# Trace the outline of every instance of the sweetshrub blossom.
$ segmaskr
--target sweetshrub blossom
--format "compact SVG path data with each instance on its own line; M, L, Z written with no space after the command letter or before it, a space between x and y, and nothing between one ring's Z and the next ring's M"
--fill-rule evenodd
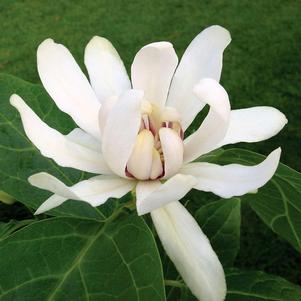
M85 48L85 64L89 73L90 83L70 53L64 46L47 39L39 47L37 53L38 70L43 85L58 107L64 112L70 115L79 127L67 135L63 135L43 122L18 95L12 95L10 102L20 113L25 131L28 137L44 156L51 158L59 165L97 174L93 177L69 187L51 175L43 172L31 176L28 181L36 187L50 191L54 194L37 209L37 215L58 206L68 199L84 201L94 206L102 205L110 197L119 198L135 188L137 211L139 215L150 213L159 236L166 251L192 292L200 301L223 301L227 292L223 269L208 240L190 214L178 201L192 188L212 192L224 198L239 196L255 190L264 185L273 175L279 162L280 149L276 149L261 163L255 166L244 166L236 164L221 166L215 164L193 161L202 155L227 144L239 142L257 142L271 137L279 132L287 122L285 116L276 109L269 107L256 107L231 111L228 95L219 82L221 72L223 51L230 42L230 33L217 25L204 30L190 43L178 66L178 59L172 45L167 42L159 42L146 45L136 54L131 69L131 82L117 52L109 41L100 37L94 37ZM210 107L209 113L199 128L187 138L183 133L206 104Z

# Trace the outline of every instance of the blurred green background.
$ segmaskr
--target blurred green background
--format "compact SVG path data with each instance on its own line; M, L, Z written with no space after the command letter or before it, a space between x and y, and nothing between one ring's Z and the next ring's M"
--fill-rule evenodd
M231 32L232 42L224 54L224 64L221 82L229 93L233 109L259 105L268 105L276 107L286 114L289 122L285 129L276 137L266 142L242 146L266 154L280 145L283 150L282 162L300 171L301 169L300 151L301 89L301 2L294 0L234 0L230 1L214 0L169 1L149 0L138 1L106 0L65 1L17 0L0 0L0 72L9 73L31 82L39 82L36 66L36 48L43 40L50 37L67 46L83 68L83 52L86 44L93 35L101 35L111 40L121 55L128 70L135 53L144 45L154 41L167 40L173 43L180 57L188 44L201 30L210 25L217 24L224 26ZM237 266L255 269L260 269L283 276L292 281L301 283L300 256L287 244L279 239L259 221L257 217L245 206L243 214L243 220L241 252L237 261ZM7 209L0 214L7 217L12 211Z

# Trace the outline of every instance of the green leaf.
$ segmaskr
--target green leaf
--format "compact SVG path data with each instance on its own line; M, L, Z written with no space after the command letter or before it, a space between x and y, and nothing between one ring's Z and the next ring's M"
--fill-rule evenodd
M59 110L40 85L34 85L12 76L8 75L0 74L0 190L3 190L14 198L31 208L36 208L51 195L50 193L33 187L27 181L28 177L33 174L42 171L48 172L62 180L66 185L71 185L88 177L86 173L70 168L63 168L57 165L53 160L43 157L33 144L29 141L24 132L18 112L9 103L9 97L14 93L19 94L27 103L46 123L55 128L64 134L68 133L76 126L69 116ZM90 218L100 220L104 219L108 216L100 210L93 208L84 202L68 201L56 209L50 212L54 215L64 215Z
M235 269L230 269L225 271L227 286L227 295L225 301L301 301L301 287L291 283L280 277L272 275L259 271L246 271ZM179 281L174 281L173 292L167 300L172 301L176 300L183 301L198 301L192 294L186 285Z
M221 200L207 204L196 211L195 217L203 231L209 238L212 246L224 267L232 267L235 259L239 250L240 242L240 226L241 222L240 211L240 199L236 198L231 198L233 199Z
M127 300L154 301L165 300L161 263L154 239L143 219L134 215L119 215L117 219L112 217L104 224L97 221L58 217L48 219L34 223L18 231L0 243L0 297L1 301L13 300L18 301L69 300L84 301L88 300L93 301Z
M14 220L10 220L8 223L0 222L0 241L4 239L17 230L35 221L36 220L32 220L27 219L20 221Z
M227 271L226 275L228 290L226 301L301 301L301 288L291 283L280 277L275 276L266 274L262 272L255 271L250 272L244 271L235 270L231 271Z
M260 189L257 194L248 194L242 197L245 200L249 203L252 208L258 215L272 230L290 243L297 250L301 253L301 174L294 170L283 164L280 164L275 175L270 182ZM246 165L253 165L263 161L265 157L256 153L245 150L237 149L230 149L219 153L212 162L220 164L240 163Z

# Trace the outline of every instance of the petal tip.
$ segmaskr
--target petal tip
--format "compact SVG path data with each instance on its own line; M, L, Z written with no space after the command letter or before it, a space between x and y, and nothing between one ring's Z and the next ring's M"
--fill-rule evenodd
M47 47L51 45L55 45L56 44L54 40L52 38L48 38L44 40L44 41L39 44L38 48L38 52L40 51L45 47Z
M158 42L153 42L142 47L139 52L143 49L152 48L158 50L162 50L170 48L174 49L173 44L171 42L165 41L160 41Z
M280 111L279 112L281 117L280 118L282 125L282 129L288 122L288 120L285 114Z
M228 94L224 87L217 81L215 79L211 78L203 78L194 86L193 91L194 93L200 101L209 104L211 107L214 103L215 105L215 110L226 113L228 119L230 116L230 110L231 108Z
M94 42L98 41L101 42L106 41L104 42L109 41L107 39L101 36L94 35L91 39L90 42Z
M215 33L213 34L217 35L217 38L222 38L225 43L226 47L231 41L231 35L229 31L225 28L219 25L213 25L208 27L203 31L210 31L210 33Z
M136 205L137 214L138 216L142 216L142 215L146 214L146 211L140 208L140 206Z
M140 216L150 213L152 212L148 209L148 207L140 205L143 202L136 202L136 205L137 215Z
M12 94L9 99L9 101L12 106L17 107L20 103L22 100L20 96L16 94Z
M34 213L34 215L38 215L44 213L45 212L41 207L41 205Z
M86 50L90 50L93 47L97 47L99 49L106 50L110 50L114 49L111 42L107 39L103 37L94 35L88 43L86 47Z
M28 180L28 181L32 186L36 186L34 185L36 177L37 174L35 174L30 176L29 176L27 180Z
M270 155L276 156L274 157L279 159L277 160L280 160L281 153L282 151L281 147L279 147L273 151Z
M33 186L39 187L39 182L40 184L41 180L46 180L50 178L48 177L52 177L52 176L45 172L40 172L35 174L34 174L28 177L28 179L27 179L29 183Z
M272 117L274 118L275 122L277 121L279 125L279 132L288 122L288 120L285 114L278 109L274 107L262 107L265 108L270 109L271 114L272 112Z
M270 155L280 156L282 150L281 147L279 147L277 148L270 153Z

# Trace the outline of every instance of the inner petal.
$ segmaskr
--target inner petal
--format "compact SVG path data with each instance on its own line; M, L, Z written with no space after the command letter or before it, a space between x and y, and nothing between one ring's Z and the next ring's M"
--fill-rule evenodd
M134 148L128 161L125 172L127 176L141 180L152 180L169 177L175 174L181 166L183 161L183 133L178 112L174 108L170 107L161 108L146 101L144 101L141 110L141 124Z
M184 151L183 142L180 136L176 131L171 128L161 128L159 133L162 149L164 160L164 165L165 169L164 178L168 178L176 174L181 167L183 163L183 153Z
M138 179L145 180L149 178L151 172L152 166L152 162L154 143L154 137L152 133L148 129L143 129L137 136L135 145L132 153L129 159L127 166L127 171L133 176Z

